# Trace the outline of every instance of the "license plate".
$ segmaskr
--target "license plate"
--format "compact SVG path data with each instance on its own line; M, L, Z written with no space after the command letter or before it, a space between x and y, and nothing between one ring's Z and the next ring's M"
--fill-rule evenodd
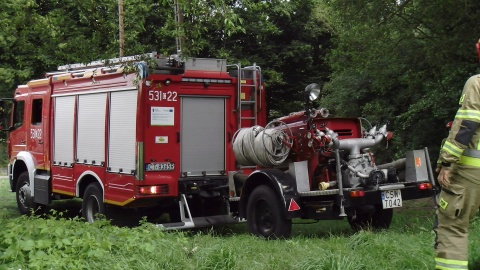
M402 207L402 202L401 191L399 190L389 190L387 191L382 191L381 196L383 207L383 209Z
M148 171L172 171L175 169L175 165L174 163L166 162L162 162L158 163L151 163L145 164L145 170Z

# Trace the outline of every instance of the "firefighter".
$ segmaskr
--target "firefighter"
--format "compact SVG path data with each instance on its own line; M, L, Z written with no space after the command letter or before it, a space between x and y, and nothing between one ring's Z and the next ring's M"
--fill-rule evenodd
M435 172L438 174L440 171L442 166L441 165L441 160L440 155L439 155L436 166ZM451 127L453 122L451 121L446 124L446 129L447 127L448 133L451 129ZM442 146L443 148L444 143L446 140L446 138L444 138L441 143L440 149Z
M435 261L437 269L468 269L468 236L469 222L480 206L480 78L480 74L469 78L465 84L460 100L460 106L453 122L451 130L441 150L440 157L442 167L438 176L438 181L442 188L440 193L434 228L436 235L435 244L436 256Z

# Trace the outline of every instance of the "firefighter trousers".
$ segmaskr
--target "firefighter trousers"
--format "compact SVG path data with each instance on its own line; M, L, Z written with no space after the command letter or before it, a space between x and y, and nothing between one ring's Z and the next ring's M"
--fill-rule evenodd
M443 188L439 196L438 207L436 211L436 220L434 226L434 230L436 234L435 245L436 256L435 261L436 269L468 269L468 238L469 224L471 219L477 212L480 206L480 184L473 182L452 170L450 173L450 186ZM477 172L480 176L480 167Z

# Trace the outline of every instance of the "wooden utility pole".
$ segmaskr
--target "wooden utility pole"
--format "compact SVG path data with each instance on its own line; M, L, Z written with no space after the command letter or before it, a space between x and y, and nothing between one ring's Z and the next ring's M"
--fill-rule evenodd
M180 7L178 0L175 0L174 3L175 20L176 24L177 35L176 40L177 54L181 55L183 37L182 37L180 32L183 22L184 18L183 16L183 12Z
M119 16L119 51L120 57L123 57L124 51L124 13L123 0L118 0Z

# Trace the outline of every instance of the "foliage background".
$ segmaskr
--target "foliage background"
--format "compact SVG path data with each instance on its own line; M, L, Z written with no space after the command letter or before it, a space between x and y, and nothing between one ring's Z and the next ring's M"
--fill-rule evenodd
M176 53L176 36L182 41L182 53L187 56L228 58L230 63L255 64L262 66L268 89L267 107L270 119L302 109L302 90L311 82L324 84L323 99L315 105L328 108L333 116L366 117L374 124L389 123L389 129L397 135L380 157L386 162L401 157L407 149L430 148L432 160L436 159L441 139L447 135L444 125L454 117L460 92L466 79L480 70L474 47L480 35L477 22L480 15L480 2L475 0L452 1L448 0L378 0L360 1L338 0L178 0L184 16L182 25L176 25L174 18L173 0L124 0L125 18L125 56L155 51L166 55ZM30 79L43 77L44 72L56 70L58 65L118 57L118 9L116 0L3 0L0 12L0 97L11 97L16 85L25 83ZM3 108L1 115L5 127L8 108Z

